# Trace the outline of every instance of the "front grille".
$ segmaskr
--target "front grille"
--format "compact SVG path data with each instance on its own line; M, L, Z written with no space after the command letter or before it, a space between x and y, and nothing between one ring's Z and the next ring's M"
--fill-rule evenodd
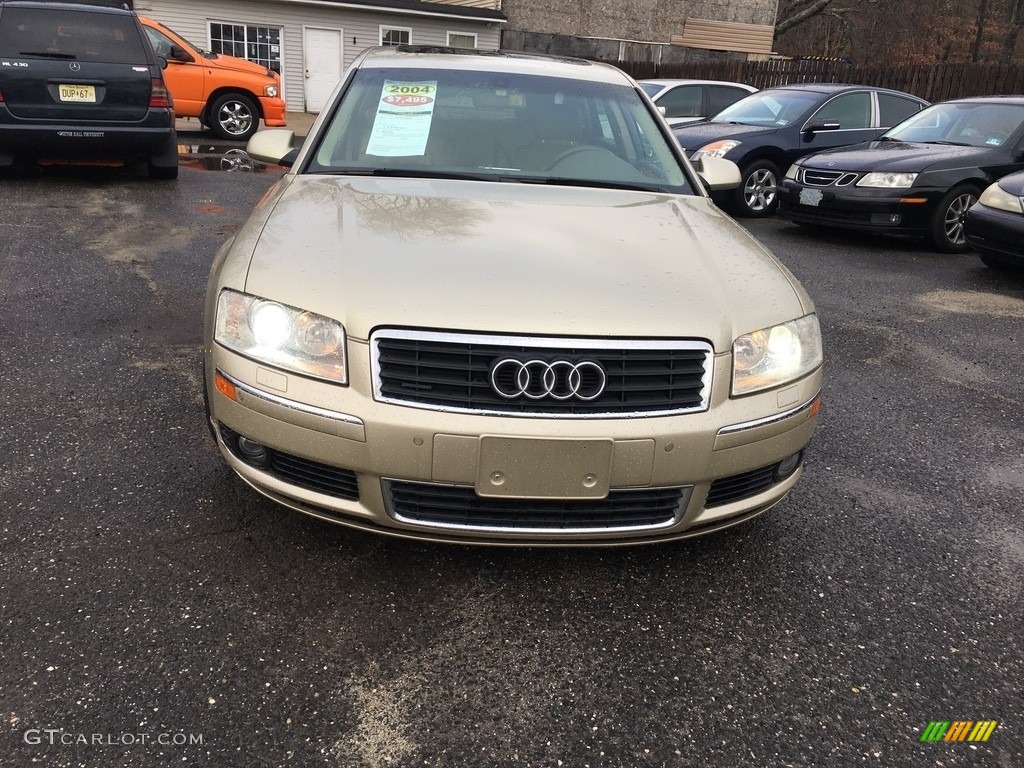
M802 171L802 181L808 185L822 187L833 185L838 186L847 186L857 179L856 174L842 171L829 171L817 169L805 168Z
M351 470L334 467L272 449L266 448L268 456L266 465L257 465L248 460L238 447L239 434L220 423L220 432L225 444L234 456L256 468L292 485L337 498L355 501L359 499L359 493L356 475Z
M685 510L691 488L650 488L631 490L612 490L604 499L564 500L504 499L478 497L472 486L450 485L384 480L383 489L389 514L398 521L443 527L465 529L563 532L638 529L665 527L678 522Z
M533 338L390 330L376 332L372 337L375 397L383 401L441 410L502 415L573 417L599 416L666 415L706 410L710 391L712 346L704 341L629 341ZM573 396L561 399L533 391L510 398L499 395L491 383L491 371L499 361L508 359L546 363L595 363L605 372L605 386L600 395L588 400Z

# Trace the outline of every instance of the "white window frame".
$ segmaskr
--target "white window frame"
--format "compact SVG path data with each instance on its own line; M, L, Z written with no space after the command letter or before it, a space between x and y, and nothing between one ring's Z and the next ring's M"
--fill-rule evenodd
M258 22L236 21L228 21L221 19L208 19L206 23L207 44L209 50L213 50L213 43L212 24L247 27L252 26L279 30L278 50L282 90L280 97L284 98L283 92L285 77L285 53L284 46L285 28L283 24L271 24ZM245 56L239 57L263 66L260 62L247 58L247 51Z
M452 36L456 35L461 37L472 38L473 43L472 46L457 46L463 48L469 48L476 49L478 46L478 37L477 33L467 32L458 32L450 30L446 32L446 47L453 47L451 40Z
M380 45L391 45L412 44L412 28L394 26L390 25L380 25L378 43ZM404 32L409 37L404 43L384 43L385 31L390 32Z

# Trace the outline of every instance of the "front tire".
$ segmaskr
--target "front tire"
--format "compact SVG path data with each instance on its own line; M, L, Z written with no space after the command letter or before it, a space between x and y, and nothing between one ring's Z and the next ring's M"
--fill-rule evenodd
M209 111L208 121L213 130L220 138L228 140L241 140L246 141L254 135L259 128L260 116L257 106L250 97L237 93L229 93L221 96L214 102Z
M759 160L741 169L741 184L733 192L733 206L739 216L750 218L761 218L773 215L778 207L778 191L780 172L775 164L767 160Z
M938 251L948 253L962 253L971 249L964 235L964 221L967 211L977 200L980 193L979 189L972 185L961 185L950 190L939 202L932 216L930 224L929 238Z

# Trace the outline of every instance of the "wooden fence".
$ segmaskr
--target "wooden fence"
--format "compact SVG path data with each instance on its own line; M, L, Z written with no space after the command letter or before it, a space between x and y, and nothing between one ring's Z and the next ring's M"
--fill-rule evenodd
M997 64L961 64L915 65L889 68L875 67L855 67L838 60L805 59L801 60L730 61L659 64L648 61L620 61L617 65L637 79L654 78L688 78L721 80L746 83L759 88L802 82L836 82L886 87L911 93L932 102L955 98L984 95L1024 95L1024 66Z

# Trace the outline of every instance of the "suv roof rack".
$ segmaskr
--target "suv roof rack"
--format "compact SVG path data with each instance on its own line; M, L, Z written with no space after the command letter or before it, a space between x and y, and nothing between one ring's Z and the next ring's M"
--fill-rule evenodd
M54 2L64 4L89 5L105 7L128 10L134 10L134 0L30 0L33 2L43 3ZM3 4L4 0L0 0L0 4Z

